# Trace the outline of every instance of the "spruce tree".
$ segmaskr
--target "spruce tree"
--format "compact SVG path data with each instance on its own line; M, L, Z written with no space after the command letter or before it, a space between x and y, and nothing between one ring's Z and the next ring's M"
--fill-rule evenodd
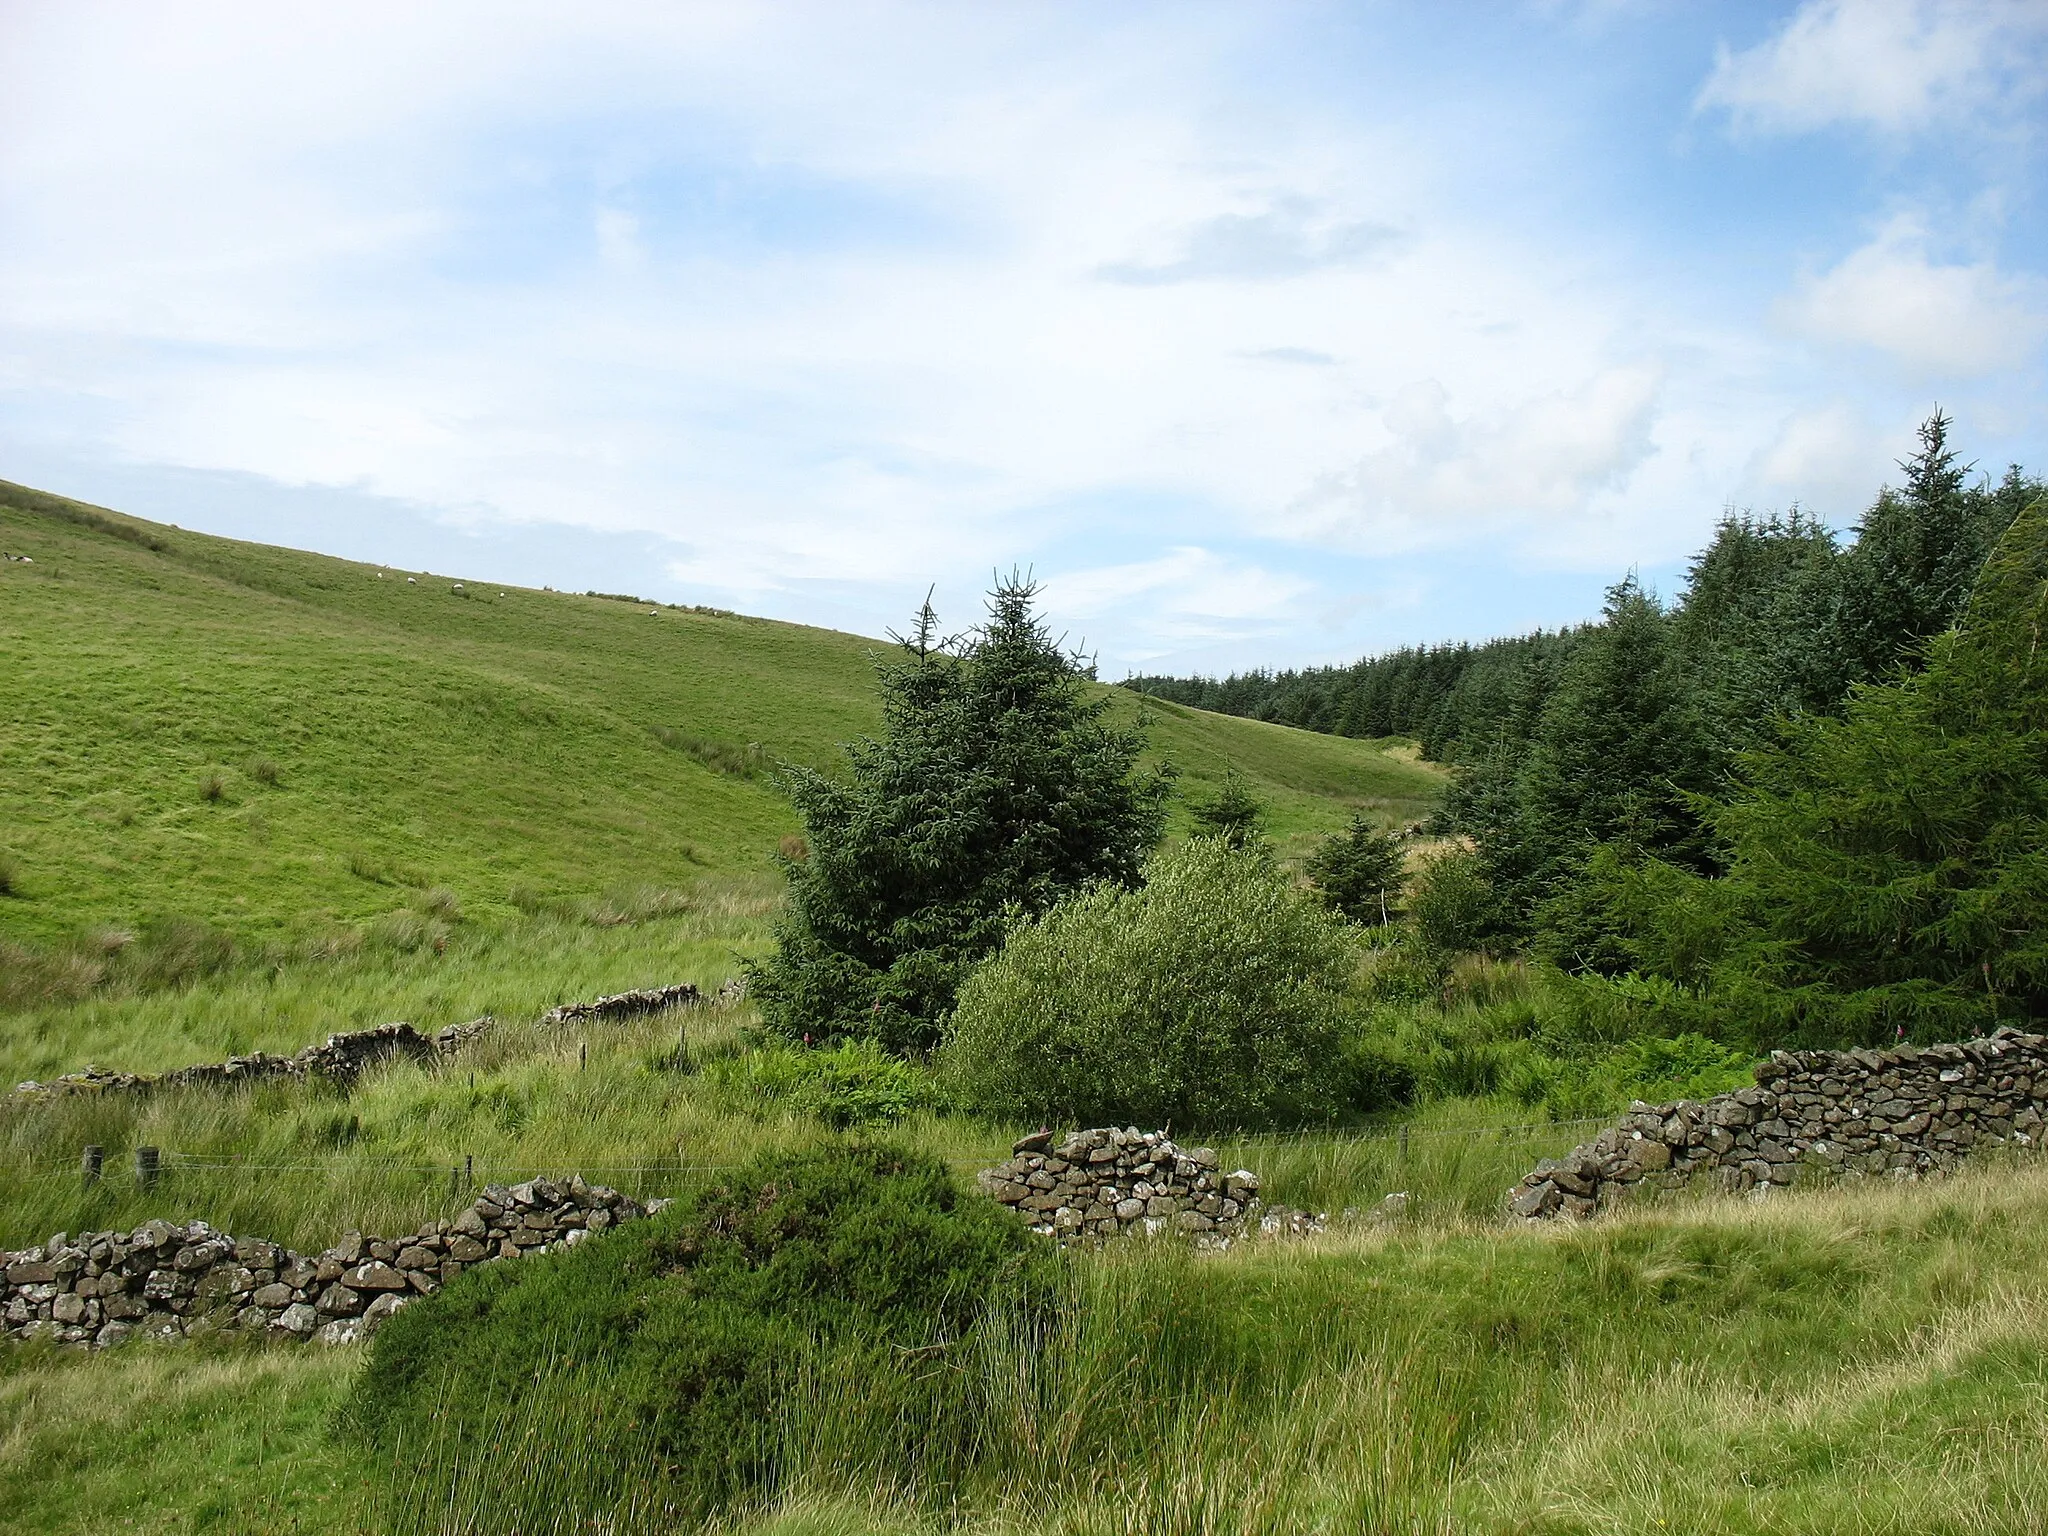
M1855 691L1841 720L1814 717L1794 724L1782 745L1749 758L1743 787L1711 816L1733 859L1719 898L1738 928L1712 968L1713 987L1725 1003L1777 1040L1883 1044L1902 1031L1921 1039L1948 1038L2004 1020L2048 1018L2048 645L2048 500L2017 517L1974 583L1961 628L1934 641L1921 673Z
M1141 728L1115 728L1104 719L1108 698L1088 696L1076 659L1064 653L1035 614L1033 584L1013 577L991 592L986 623L958 643L943 642L928 602L897 659L880 667L882 734L848 744L845 779L799 768L787 771L788 790L805 827L806 856L785 863L788 897L773 956L750 968L753 990L771 1027L791 1038L871 1037L898 1051L933 1045L963 972L998 944L1010 914L1042 913L1064 894L1098 881L1133 883L1162 829L1168 777L1140 768Z
M1403 888L1404 849L1400 838L1379 828L1371 818L1359 812L1346 831L1322 841L1305 863L1305 870L1323 901L1352 921L1368 925L1386 924L1400 911Z

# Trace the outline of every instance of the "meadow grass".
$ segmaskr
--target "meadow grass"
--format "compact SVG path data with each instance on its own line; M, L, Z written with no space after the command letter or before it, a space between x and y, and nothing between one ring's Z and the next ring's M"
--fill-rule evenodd
M36 562L0 566L0 673L8 677L9 708L0 718L1 943L47 948L92 932L136 933L151 916L196 918L249 943L362 925L412 905L416 891L447 889L475 919L512 919L515 888L549 899L592 897L618 884L679 885L706 870L763 872L796 819L764 768L768 759L835 768L841 743L880 724L873 669L887 642L785 623L472 582L389 569L170 529L0 483L0 537ZM1433 806L1443 774L1369 744L1154 703L1108 689L1120 717L1152 720L1152 756L1174 761L1197 791L1233 767L1271 807L1274 833L1290 850L1342 825L1354 806L1407 820Z
M2040 1533L2048 1524L2048 1168L2024 1155L1923 1185L1870 1184L1630 1211L1585 1227L1514 1228L1462 1219L1251 1245L1204 1257L1169 1243L1126 1242L1076 1258L1050 1325L997 1314L937 1369L964 1373L989 1431L965 1458L957 1435L930 1436L945 1456L903 1455L903 1427L869 1423L863 1383L846 1375L807 1383L778 1428L781 1481L763 1506L731 1513L724 1528L764 1536L833 1532L1138 1533L1775 1533L1779 1536ZM280 1347L264 1350L138 1347L102 1356L17 1361L0 1383L0 1517L20 1530L85 1530L131 1518L141 1530L374 1529L402 1534L671 1530L657 1465L596 1513L572 1495L635 1450L629 1435L588 1435L603 1404L542 1391L507 1406L485 1446L416 1446L384 1459L335 1430L351 1355ZM182 1434L197 1434L191 1454L163 1463Z

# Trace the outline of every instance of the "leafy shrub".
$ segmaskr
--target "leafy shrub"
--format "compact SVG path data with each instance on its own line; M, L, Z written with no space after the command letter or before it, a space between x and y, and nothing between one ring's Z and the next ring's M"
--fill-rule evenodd
M564 1489L566 1527L582 1528L577 1503L602 1507L621 1490L603 1484L660 1469L662 1499L696 1519L773 1492L785 1408L837 1381L880 1459L913 1460L936 1438L957 1441L966 1457L992 1430L976 1413L969 1374L946 1368L945 1358L991 1307L1033 1304L1056 1261L1003 1209L961 1189L937 1160L884 1145L838 1144L802 1152L766 1154L726 1182L685 1194L672 1209L555 1255L480 1268L392 1317L377 1335L348 1415L358 1434L399 1454L455 1439L485 1456L508 1411L559 1422L559 1431L610 1449L589 1462L592 1486Z
M1000 951L973 972L964 987L942 1059L942 1075L961 1103L992 1115L1097 1124L1244 1126L1325 1119L1341 1106L1342 996L1357 960L1343 922L1302 896L1262 853L1199 838L1152 859L1140 890L1104 886L1060 904L1041 919L1015 928Z
M1753 1080L1749 1054L1694 1033L1671 1038L1649 1037L1633 1039L1608 1049L1557 1056L1523 1058L1504 1078L1501 1086L1524 1103L1543 1106L1553 1116L1564 1118L1612 1113L1636 1099L1662 1103L1684 1098L1705 1099L1746 1086Z
M1424 864L1413 883L1408 900L1409 917L1417 937L1429 948L1445 954L1476 950L1499 928L1499 903L1484 874L1478 856L1462 848L1441 852Z
M938 1088L927 1070L886 1054L874 1041L847 1041L833 1047L811 1048L774 1047L712 1062L706 1075L730 1096L756 1105L779 1107L814 1116L837 1129L893 1122L919 1110L939 1107Z
M1080 668L1033 612L1035 588L1015 576L991 592L988 621L964 641L943 640L928 602L898 661L880 668L883 734L847 745L849 773L842 779L794 766L783 777L803 826L809 856L783 862L788 895L773 955L748 965L749 986L767 1024L788 1039L872 1038L895 1050L923 1050L936 1043L965 973L999 944L1013 912L1035 915L1096 880L1133 880L1162 828L1167 775L1141 768L1142 732L1108 723L1109 696L1086 692Z
M1368 816L1357 814L1346 831L1324 840L1306 860L1305 871L1326 903L1354 922L1385 925L1400 911L1404 884L1402 843L1398 837L1379 828Z

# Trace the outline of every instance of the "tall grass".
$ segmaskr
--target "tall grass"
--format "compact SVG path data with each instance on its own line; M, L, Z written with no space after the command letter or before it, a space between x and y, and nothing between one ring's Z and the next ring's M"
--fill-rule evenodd
M1466 1225L1245 1247L1204 1259L1172 1244L1126 1243L1076 1262L1050 1321L996 1313L957 1345L806 1379L778 1425L777 1485L760 1506L728 1512L727 1527L751 1532L968 1530L1024 1533L1642 1533L2042 1532L2048 1523L2048 1225L2048 1170L2028 1158L1933 1186L1868 1186L1638 1213L1583 1228L1540 1231ZM395 1532L660 1530L672 1491L652 1456L604 1422L600 1378L564 1370L575 1390L509 1399L494 1442L531 1449L496 1480L474 1448L421 1446L407 1463ZM883 1414L907 1401L884 1377L938 1372L946 1423ZM572 1497L623 1457L637 1466L594 1507Z

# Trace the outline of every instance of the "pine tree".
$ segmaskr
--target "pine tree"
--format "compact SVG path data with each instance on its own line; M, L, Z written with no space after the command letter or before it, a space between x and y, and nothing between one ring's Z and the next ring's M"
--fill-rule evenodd
M928 602L897 660L880 668L883 733L848 745L849 773L843 780L801 768L788 771L788 790L805 827L807 856L785 863L789 897L773 956L750 970L768 1024L791 1038L871 1037L898 1051L933 1045L964 970L997 945L1010 913L1042 913L1062 895L1097 881L1134 882L1163 825L1167 777L1140 769L1141 730L1112 728L1103 718L1109 700L1087 697L1075 659L1064 654L1033 611L1035 587L1014 577L992 591L986 624L957 644L942 640Z
M1354 922L1371 925L1388 923L1400 910L1403 885L1404 848L1400 838L1379 828L1367 815L1357 813L1346 831L1324 840L1306 861L1305 870L1324 902Z

